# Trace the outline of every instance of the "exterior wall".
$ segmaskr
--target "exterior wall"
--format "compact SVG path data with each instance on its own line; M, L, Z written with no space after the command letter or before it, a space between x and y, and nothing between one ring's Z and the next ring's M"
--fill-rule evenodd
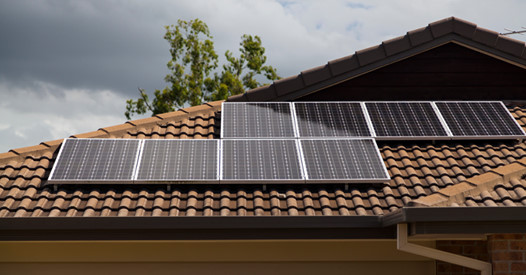
M406 275L435 274L435 262L429 259L398 251L395 240L363 240L359 241L343 240L270 240L266 241L136 241L52 242L0 242L0 274L54 274L95 274L99 275L108 274L288 274L402 274ZM433 247L435 242L421 242L420 244Z
M511 274L518 275L526 275L526 234L497 234L495 235L491 235L488 239L488 251L493 264L493 275L499 275Z
M488 236L487 241L436 241L436 249L450 252L485 261L491 262L493 267L493 275L526 275L526 234L497 234ZM437 275L470 275L479 274L479 272L474 270L438 261L437 264Z
M487 241L471 241L465 240L461 241L456 240L452 241L436 241L436 247L437 249L477 259L484 261L488 261L489 259ZM450 264L445 262L437 261L437 275L477 275L481 272L474 270L456 265Z

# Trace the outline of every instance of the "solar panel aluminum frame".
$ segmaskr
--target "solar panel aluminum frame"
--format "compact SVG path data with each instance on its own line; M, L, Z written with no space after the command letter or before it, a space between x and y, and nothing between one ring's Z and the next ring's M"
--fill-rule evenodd
M351 137L353 138L348 138L330 139L333 140L371 140L374 145L375 149L376 155L383 165L382 166L382 171L385 177L383 178L374 178L352 179L310 179L308 176L308 172L303 153L303 148L300 143L301 156L303 160L305 172L304 171L305 179L305 183L309 183L315 184L319 183L336 184L364 184L385 183L391 180L389 173L382 157L375 139L371 137L366 138L356 137L358 138ZM306 140L328 140L327 139L316 139L303 139ZM302 142L299 139L298 142Z
M502 101L435 101L433 102L436 106L436 103L460 103L464 104L475 103L499 103L506 111L514 123L523 134L524 135L486 135L464 136L456 136L452 134L449 140L496 140L509 139L511 140L516 139L520 141L524 140L526 137L526 133L524 130L510 112ZM437 112L442 116L439 109L437 104Z
M220 144L221 144L218 139L157 139L154 141L161 142L169 142L173 141L188 142L213 142L217 143L216 148L216 161L218 162L216 165L216 175L215 179L138 179L138 177L142 163L141 159L145 144L147 140L142 140L141 152L138 156L136 162L137 162L136 169L133 182L135 184L218 184L220 175L219 172L219 162L221 157Z
M62 142L60 149L58 153L47 181L47 184L59 184L63 185L86 184L130 184L134 183L134 175L135 175L138 163L138 156L142 147L142 140L136 139L118 139L96 138L65 138ZM138 141L137 147L137 151L135 154L135 158L130 179L97 179L93 180L85 179L54 179L53 177L55 173L58 166L56 164L60 161L65 145L68 140L105 140L103 141L112 140L125 140Z
M447 136L378 136L374 130L375 134L373 137L377 140L450 140L452 136L445 135ZM433 107L432 101L365 101L364 104L367 109L367 103L429 103ZM445 123L440 120L441 115L437 114L436 110L434 108L433 110L435 114L441 123L441 125L446 133L449 134L448 132L449 128L443 124ZM369 110L367 110L367 115L370 120ZM371 125L374 129L374 126L371 119Z
M220 139L226 139L230 140L237 139L259 139L257 140L264 139L293 139L298 138L297 126L294 125L295 115L293 108L293 103L291 102L278 101L278 102L222 102L221 113L222 111L221 118L222 124L220 128ZM224 130L225 129L224 125L225 111L225 107L224 109L225 104L237 105L244 104L268 104L270 103L289 104L291 124L292 124L294 136L292 137L281 136L276 138L272 137L224 137Z
M297 132L296 133L296 137L299 139L345 139L350 137L355 138L369 138L374 137L375 133L370 120L367 110L364 110L364 102L356 101L296 101L291 103L294 108L293 111L293 115ZM296 103L302 103L300 104L306 103L310 104L323 103L354 103L359 104L362 111L362 114L365 120L370 135L364 136L301 136L299 127L300 128L298 120L298 116L296 112Z
M283 138L279 139L274 138L270 139L269 138L251 139L237 138L235 139L220 139L221 147L220 176L219 180L220 184L244 184L248 183L253 184L294 184L305 183L305 171L302 165L298 149L298 139ZM301 179L224 179L224 175L223 170L225 163L223 156L224 156L224 148L223 141L236 141L238 140L245 141L252 141L263 140L276 141L281 140L290 141L294 141L297 155L297 160L301 176Z

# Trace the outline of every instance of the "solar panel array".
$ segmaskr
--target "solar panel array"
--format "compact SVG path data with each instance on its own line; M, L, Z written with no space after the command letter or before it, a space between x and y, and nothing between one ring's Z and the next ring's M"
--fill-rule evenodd
M323 140L271 139L178 140L71 139L65 140L48 181L50 183L72 184L83 183L166 183L288 183L320 182L325 176L325 182L384 182L390 180L374 140L370 139L333 139L327 142ZM324 165L328 165L334 170L343 169L333 175L329 171L323 172L314 164L328 161ZM322 150L316 150L317 145Z
M393 139L524 139L525 133L502 102L322 102L268 103L223 103L221 140L143 140L121 139L65 139L49 178L49 183L258 183L318 183L386 182L390 179L375 140Z
M357 137L373 137L378 140L395 140L418 139L422 140L449 139L523 139L526 134L507 109L502 102L491 101L479 102L428 102L342 102L244 103L223 103L222 139L235 138L334 138ZM278 110L271 113L257 110L263 105L265 109Z

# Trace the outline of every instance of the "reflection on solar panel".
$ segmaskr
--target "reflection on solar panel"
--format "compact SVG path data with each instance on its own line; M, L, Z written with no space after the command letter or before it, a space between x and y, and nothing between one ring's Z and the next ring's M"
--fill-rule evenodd
M377 137L430 137L447 137L447 133L434 110L431 102L367 102L365 104Z
M390 180L376 144L373 139L314 139L310 140L300 140L306 169L307 182L359 182L363 183L368 182L384 182Z
M516 121L507 109L502 102L435 102L442 116L447 123L454 137L459 137L486 138L490 136L497 138L501 138L504 136L523 138L524 133Z
M222 106L222 117L221 138L272 138L295 137L291 112L291 104L282 102L278 103L229 103L225 102Z
M257 140L222 140L222 171L221 182L239 182L248 181L253 183L259 181L281 181L286 183L295 182L303 182L303 178L296 144L296 140L288 139L276 139L270 140L259 139Z
M299 137L319 137L366 136L371 136L360 102L303 102L294 104L295 111L298 124L299 132Z
M84 182L103 182L109 180L112 182L118 181L131 182L133 174L140 142L139 140L119 139L66 139L62 145L59 155L53 167L49 182L69 182L73 183Z
M159 181L163 182L170 181L218 181L218 140L145 140L138 167L137 181Z

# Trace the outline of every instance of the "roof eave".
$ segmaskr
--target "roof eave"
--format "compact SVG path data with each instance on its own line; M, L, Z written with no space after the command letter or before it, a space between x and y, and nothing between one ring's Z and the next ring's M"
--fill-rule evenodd
M0 241L29 240L192 240L215 239L389 239L395 237L395 227L381 227L381 218L377 216L350 216L346 217L336 216L315 216L241 217L233 216L231 217L73 217L19 218L0 218Z

